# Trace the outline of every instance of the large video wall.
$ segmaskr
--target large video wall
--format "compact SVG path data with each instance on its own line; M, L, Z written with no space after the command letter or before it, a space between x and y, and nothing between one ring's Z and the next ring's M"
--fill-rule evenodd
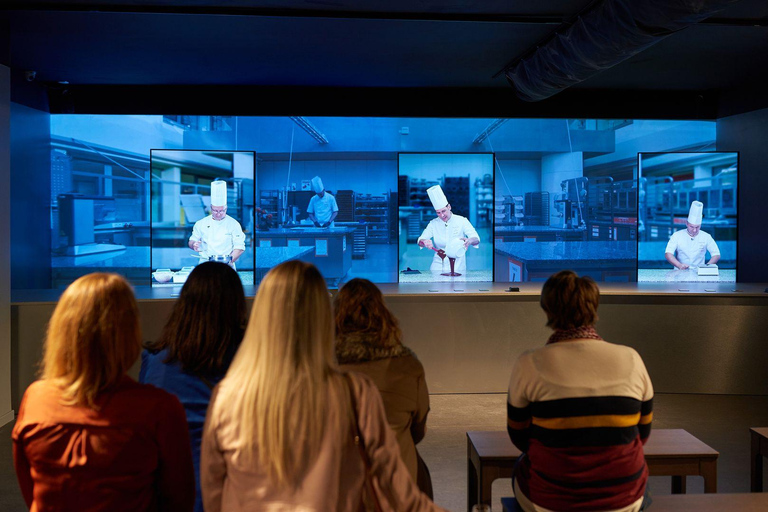
M571 119L493 119L73 115L51 115L51 287L63 287L81 274L104 269L125 274L134 284L179 285L197 262L213 258L234 263L244 283L258 284L268 270L283 261L297 258L317 264L332 287L358 276L380 283L489 281L518 282L543 280L555 271L568 268L601 281L735 281L738 154L718 152L715 122ZM694 201L703 204L697 233L687 225ZM687 244L671 245L680 230L687 233ZM227 198L213 199L218 188Z

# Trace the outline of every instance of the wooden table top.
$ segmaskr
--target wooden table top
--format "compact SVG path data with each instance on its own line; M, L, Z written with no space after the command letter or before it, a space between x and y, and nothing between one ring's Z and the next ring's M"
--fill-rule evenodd
M753 432L763 437L768 438L768 427L754 427L749 429Z
M742 494L698 494L658 495L652 496L653 501L649 510L656 512L672 511L677 512L704 512L713 511L765 512L768 508L768 493L746 493Z
M652 431L649 439L644 448L644 454L646 459L674 457L681 458L697 458L706 457L717 458L719 453L683 429L658 429ZM522 453L512 444L506 431L468 431L467 434L481 459L487 460L517 458ZM768 428L764 429L768 433Z

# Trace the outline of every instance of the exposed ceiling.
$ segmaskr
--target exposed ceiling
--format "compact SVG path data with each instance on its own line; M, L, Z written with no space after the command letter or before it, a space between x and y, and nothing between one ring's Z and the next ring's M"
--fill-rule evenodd
M244 86L253 92L268 87L423 89L462 89L461 98L471 99L472 91L500 99L515 96L501 71L512 60L524 54L593 2L589 0L556 0L522 1L316 0L228 1L138 0L40 1L4 2L8 49L4 61L21 77L24 71L36 71L36 83L50 84L65 81L74 89L83 85L160 86ZM675 92L704 93L711 106L713 93L721 103L731 97L742 108L768 106L768 70L768 1L742 0L716 16L670 36L649 49L577 85L562 94L573 100L581 92L592 95L637 92L667 94L670 101Z

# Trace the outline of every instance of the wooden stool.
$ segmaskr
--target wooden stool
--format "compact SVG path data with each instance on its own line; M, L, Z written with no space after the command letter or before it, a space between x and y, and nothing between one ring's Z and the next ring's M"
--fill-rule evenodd
M750 428L751 440L751 492L763 492L763 457L768 457L768 428Z

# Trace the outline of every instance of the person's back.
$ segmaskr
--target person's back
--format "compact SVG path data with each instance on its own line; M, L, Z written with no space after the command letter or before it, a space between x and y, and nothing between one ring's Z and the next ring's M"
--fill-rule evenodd
M30 386L25 392L13 432L15 469L23 497L32 511L55 510L59 511L156 510L192 511L194 499L194 482L187 427L182 406L174 396L152 386L139 384L125 374L139 356L141 344L138 310L130 285L119 275L98 273L81 277L64 291L51 318L45 340L41 379Z
M650 434L653 390L647 371L639 355L633 348L606 343L592 327L596 317L598 291L593 282L565 271L550 278L542 293L542 305L555 332L544 347L526 352L517 361L512 372L508 394L508 429L511 440L525 453L515 473L515 496L524 511L636 511L642 506L648 473L642 447Z
M419 474L419 458L415 445L424 438L429 408L429 396L423 367L414 353L401 342L402 335L397 320L385 305L382 294L375 284L365 279L355 278L344 285L334 299L334 308L336 328L336 341L335 350L340 369L362 373L371 378L380 392L389 424L396 435L402 458L414 480L424 492L431 496L432 486L425 464L421 463L421 474Z
M147 344L141 355L140 382L154 385L175 395L181 402L186 413L195 475L196 491L195 512L203 512L199 475L200 446L205 419L213 388L224 376L242 338L243 328L247 317L244 293L240 279L236 272L226 264L214 262L205 262L197 266L190 275L158 340Z
M349 412L346 408L338 406L328 408L324 423L324 434L317 457L309 463L299 488L275 487L262 467L242 463L243 455L236 437L237 425L225 400L216 400L215 393L206 428L206 438L203 443L203 482L206 510L239 511L269 510L271 506L293 510L358 512L365 480L365 470L359 450L353 440ZM419 490L399 459L399 448L388 426L376 386L366 377L351 372L352 388L358 408L359 429L370 459L377 461L372 470L380 487L378 491L397 504L390 509L400 511L431 510L434 506ZM327 396L327 403L345 405L346 397ZM230 393L225 380L217 389L217 393ZM226 473L226 484L211 486L211 482L223 477ZM337 427L341 425L344 432L340 435Z
M62 393L59 387L47 381L37 381L30 386L25 394L13 432L14 447L17 452L17 473L31 476L33 510L53 510L90 511L136 510L159 511L174 503L166 500L164 495L176 496L188 492L191 504L192 484L185 481L186 465L191 466L183 408L173 396L152 386L138 384L127 376L113 391L101 395L96 402L96 408L62 405Z
M225 377L214 392L204 428L200 466L201 489L206 512L274 510L358 512L365 496L376 499L384 511L440 510L417 487L402 461L394 434L388 426L381 399L375 385L364 375L339 372L333 352L333 324L330 301L324 278L313 265L294 260L279 265L269 272L259 287L248 326L239 350Z

